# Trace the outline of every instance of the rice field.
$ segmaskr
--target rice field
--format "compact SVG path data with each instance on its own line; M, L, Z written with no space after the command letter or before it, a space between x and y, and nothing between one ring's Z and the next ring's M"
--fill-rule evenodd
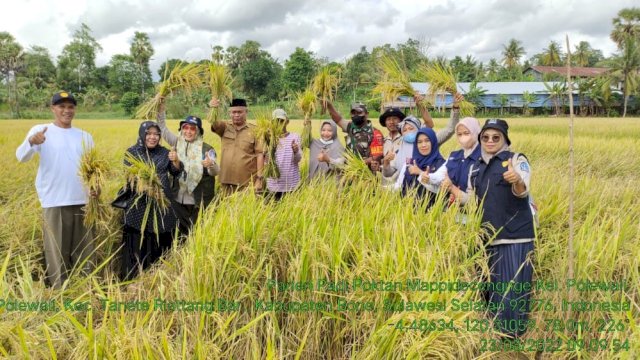
M97 231L99 268L89 277L77 277L62 290L52 290L43 284L41 212L34 185L38 161L19 164L14 153L31 126L42 121L0 121L1 157L9 160L0 180L0 358L61 359L416 359L428 358L481 359L543 358L548 359L631 359L640 358L640 178L640 119L577 118L575 122L575 280L623 282L624 290L568 289L568 118L521 118L508 120L514 150L527 155L532 167L532 193L539 209L540 224L534 258L534 280L546 285L533 291L536 307L531 312L531 327L522 343L497 343L485 311L460 309L457 304L473 304L483 297L478 290L426 291L417 284L483 281L488 271L477 217L471 216L466 224L459 224L457 211L438 206L427 213L414 207L413 201L372 187L370 181L339 187L332 180L306 185L277 205L248 192L212 204L185 243L172 249L158 264L131 283L122 284L116 279L117 259L114 255L120 240L116 214ZM136 141L139 120L76 120L73 125L88 131L113 170L106 178L105 201L112 200L125 179L121 167L125 149ZM562 309L567 301L600 304L598 309ZM204 140L220 151L219 137L207 130ZM441 148L445 156L457 146L453 138ZM291 122L288 130L302 133L302 120ZM409 304L431 304L431 309L407 310ZM319 121L313 121L313 135L318 137ZM447 119L436 119L436 128L443 127ZM168 124L177 130L177 119Z

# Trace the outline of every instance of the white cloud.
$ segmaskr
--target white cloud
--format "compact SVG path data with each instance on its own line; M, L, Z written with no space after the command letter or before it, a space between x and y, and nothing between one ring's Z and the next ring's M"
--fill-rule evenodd
M209 57L212 45L239 46L247 40L256 40L276 58L283 62L296 47L302 47L330 60L342 61L365 46L369 49L387 43L394 45L412 38L429 42L428 54L432 56L444 55L448 57L472 55L478 60L500 59L503 44L513 37L521 41L529 57L541 51L552 39L564 45L565 33L570 36L573 45L584 39L608 55L616 49L610 40L611 20L620 9L636 5L633 0L613 0L604 2L596 0L542 0L520 1L504 0L482 1L465 0L453 1L430 0L417 2L413 0L327 0L322 2L309 0L246 0L242 2L215 0L165 0L160 3L150 0L78 0L68 7L46 0L25 0L5 5L0 15L0 31L9 31L23 46L38 45L48 47L55 59L81 23L87 23L104 49L97 57L98 66L106 64L114 54L127 53L135 30L147 32L156 51L151 61L152 73L156 73L158 66L169 57L196 60Z

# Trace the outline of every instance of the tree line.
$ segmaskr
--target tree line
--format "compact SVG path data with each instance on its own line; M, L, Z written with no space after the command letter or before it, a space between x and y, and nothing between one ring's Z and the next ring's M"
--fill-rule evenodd
M254 103L293 99L296 93L304 89L318 69L324 66L335 67L342 74L337 96L342 100L372 99L371 90L378 80L377 59L384 54L389 54L399 60L413 79L421 63L438 62L450 65L460 82L501 81L535 81L532 77L522 72L532 65L565 66L567 55L559 43L552 41L541 52L525 58L526 52L521 41L511 38L503 45L500 55L485 63L477 60L470 54L448 58L441 56L429 56L429 42L409 38L406 42L395 45L386 44L368 49L364 47L343 62L332 61L299 47L283 61L274 57L256 41L248 40L240 46L211 45L211 58L199 62L213 61L227 65L235 79L234 94L248 98ZM76 93L86 111L121 109L128 113L155 92L149 62L155 51L147 33L136 32L130 44L129 53L114 55L105 66L95 66L96 54L102 50L100 43L93 37L91 28L86 24L82 24L54 62L47 48L35 45L26 48L7 32L0 33L0 109L5 108L15 118L29 116L25 109L45 111L51 93L59 89L65 89ZM622 114L626 114L630 98L638 93L640 76L640 8L622 9L612 21L611 39L617 44L618 51L608 58L586 41L575 44L570 57L573 66L606 67L610 69L604 76L578 82L576 86L581 95L589 98L594 107L605 113L622 101ZM161 80L181 59L168 59L156 70ZM179 99L186 104L206 101L207 94L194 94L189 98ZM547 74L545 81L562 80ZM616 95L615 88L621 88L621 97ZM636 112L638 104L631 104Z

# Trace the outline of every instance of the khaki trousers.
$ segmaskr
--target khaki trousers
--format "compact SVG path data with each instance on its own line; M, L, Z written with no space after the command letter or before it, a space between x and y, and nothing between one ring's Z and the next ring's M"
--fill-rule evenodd
M77 266L83 267L76 270L88 273L93 269L93 254L94 248L92 231L84 226L82 205L67 206L47 208L43 208L43 228L44 250L47 278L51 287L60 288L72 270Z

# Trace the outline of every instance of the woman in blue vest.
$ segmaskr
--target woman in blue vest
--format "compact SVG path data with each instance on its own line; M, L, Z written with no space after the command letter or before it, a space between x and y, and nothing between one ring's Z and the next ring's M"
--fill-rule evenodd
M413 150L411 159L407 165L400 169L400 173L396 184L401 190L402 196L406 195L414 188L416 192L416 196L418 200L427 202L427 209L431 207L434 203L442 181L446 173L445 160L440 153L436 133L430 128L423 127L418 130L413 145Z
M480 157L481 150L479 145L478 136L480 132L480 127L476 118L470 117L465 117L455 126L455 133L457 140L461 147L461 149L452 152L449 156L446 163L447 174L441 185L441 188L451 194L451 201L458 197L461 192L466 192L467 188L468 176L471 165L475 163Z
M482 219L486 232L487 250L491 272L490 281L505 286L511 281L522 284L531 283L533 271L531 261L534 245L535 232L533 215L529 202L530 180L530 167L525 155L515 154L509 150L508 124L503 119L489 119L485 123L479 135L481 146L481 156L471 168L469 176L467 193L462 194L461 203L466 202L470 195L474 194L482 205ZM530 293L526 291L518 292L511 290L505 294L498 291L490 291L486 294L487 300L497 304L502 303L504 310L496 311L495 316L497 328L506 335L518 337L524 334L526 327L510 326L524 324L528 318L527 306L522 306L514 309L509 301L515 300L519 303L523 302L528 305Z

